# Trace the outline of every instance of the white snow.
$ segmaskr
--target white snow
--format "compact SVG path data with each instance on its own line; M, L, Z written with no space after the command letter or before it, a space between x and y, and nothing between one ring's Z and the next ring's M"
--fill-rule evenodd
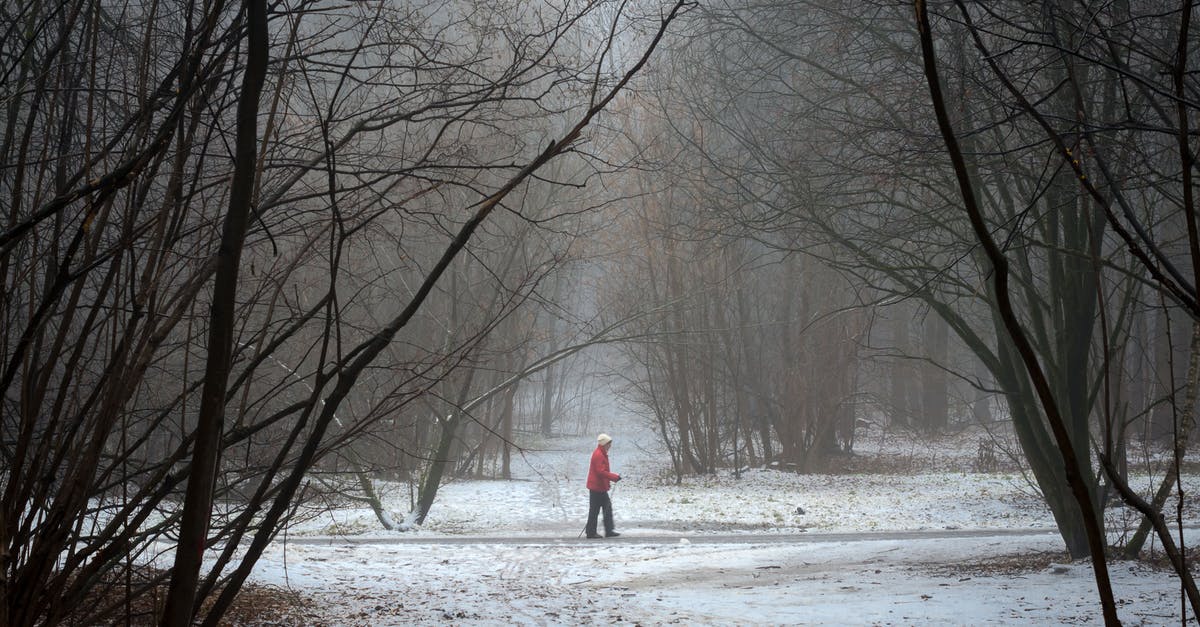
M911 456L912 466L929 470L909 476L888 474L808 475L761 470L674 482L667 459L651 434L630 425L603 425L614 438L612 469L624 476L611 495L621 539L579 540L588 504L583 481L594 440L589 436L531 440L523 457L514 458L515 481L462 481L444 485L425 525L413 532L384 532L369 508L328 511L292 528L261 558L251 582L286 587L312 601L297 610L297 623L333 625L561 625L598 624L1013 625L1102 624L1100 608L1090 562L1069 562L1048 510L1020 473L981 474L964 471L975 452L975 435L926 445L883 434L855 445L863 454ZM1120 560L1109 564L1120 615L1126 625L1181 624L1179 584L1172 572ZM379 485L396 520L408 512L408 486ZM1113 506L1107 524L1114 539L1138 521L1128 509ZM1190 526L1199 523L1194 497L1187 499L1185 527L1189 545L1200 540ZM1038 554L1040 560L1007 567L1012 558ZM1200 482L1189 474L1184 488L1195 494ZM1145 490L1157 477L1141 477L1139 489Z

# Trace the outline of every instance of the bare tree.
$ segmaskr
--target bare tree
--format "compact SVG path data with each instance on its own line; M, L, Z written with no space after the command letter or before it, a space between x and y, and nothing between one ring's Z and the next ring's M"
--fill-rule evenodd
M583 130L643 66L682 3L651 15L642 55L614 61L610 36L591 47L567 36L607 4L591 3L520 12L502 3L485 9L453 3L327 6L301 1L255 12L222 3L188 3L169 13L156 3L135 3L121 13L89 3L25 3L17 13L4 10L5 46L0 182L10 202L0 227L0 277L3 299L0 453L5 459L0 510L0 603L6 624L104 622L156 595L172 573L155 568L154 546L188 524L166 622L218 623L261 552L290 515L310 473L320 473L365 434L448 380L495 324L487 320L451 344L426 341L443 325L429 299L453 302L438 280L473 243L503 249L481 226L498 207L520 220L519 192L548 161L570 153L580 156ZM517 304L538 272L518 272L501 300ZM200 555L184 555L200 545L213 548L214 564L193 579ZM236 78L261 73L266 63L262 102ZM193 481L197 501L180 507L183 484ZM612 20L638 19L613 5ZM262 55L263 20L272 45ZM234 245L221 250L222 231ZM255 62L243 68L244 49Z
M1083 475L1096 510L1081 514L1071 495L1054 438L1015 347L1007 341L995 294L988 289L989 265L969 234L953 179L940 157L940 140L929 128L929 109L910 96L924 88L908 5L873 2L867 12L826 3L785 3L747 6L731 2L706 7L691 26L704 34L671 55L685 55L662 111L683 110L665 120L701 120L674 129L685 144L675 162L703 164L690 169L705 201L704 232L741 232L768 247L807 255L842 275L861 295L858 306L903 304L907 311L879 311L904 327L894 333L873 332L870 341L883 353L926 364L894 384L890 406L936 429L947 422L949 378L974 387L983 399L993 388L1001 394L1026 460L1074 556L1088 555L1085 518L1102 516L1104 482L1093 452L1112 448L1134 415L1120 414L1105 422L1099 401L1112 355L1136 353L1128 323L1146 305L1138 286L1144 275L1154 276L1139 259L1170 260L1143 242L1124 237L1139 230L1104 219L1103 204L1066 162L1046 162L1049 135L1032 116L1013 118L1011 99L965 32L952 30L941 40L944 90L954 95L953 119L960 128L967 168L980 183L974 189L1003 248L1013 251L1013 298L1057 397L1074 446L1083 452ZM1054 134L1085 146L1088 140L1140 173L1137 157L1150 151L1138 132L1114 121L1128 112L1114 109L1121 80L1101 68L1085 74L1068 60L1125 57L1104 49L1121 37L1085 38L1079 33L1122 21L1116 16L1091 24L1067 10L1051 15L1027 5L1010 12L981 9L988 23L975 32L1028 45L1010 46L999 60L1005 73L1022 76ZM1114 189L1136 215L1147 215L1153 183L1133 188L1116 178L1094 183L1107 194ZM1163 264L1170 300L1187 307L1187 287ZM1113 122L1090 127L1068 119L1081 98L1088 113ZM1066 81L1080 84L1077 97L1054 91ZM1135 17L1150 23L1159 18L1150 10ZM1141 86L1139 94L1171 93ZM1127 101L1142 114L1142 99ZM1124 379L1110 389L1126 389Z

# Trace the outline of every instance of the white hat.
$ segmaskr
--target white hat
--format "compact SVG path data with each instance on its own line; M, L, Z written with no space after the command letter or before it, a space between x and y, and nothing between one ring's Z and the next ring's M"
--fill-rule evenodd
M598 434L597 440L600 445L604 445L609 443L613 440L610 436L604 433Z

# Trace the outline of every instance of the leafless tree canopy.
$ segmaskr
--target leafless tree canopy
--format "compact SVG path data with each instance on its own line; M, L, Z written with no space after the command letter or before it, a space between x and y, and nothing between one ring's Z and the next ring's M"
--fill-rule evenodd
M863 425L937 435L974 425L989 429L987 465L999 449L1045 498L1071 555L1093 557L1104 596L1096 523L1117 493L1144 513L1145 525L1119 549L1136 557L1152 530L1167 544L1164 514L1195 419L1200 368L1200 240L1194 195L1199 61L1192 3L937 2L774 0L701 2L390 0L364 3L29 0L0 6L0 530L0 623L104 622L136 605L157 618L162 587L172 583L165 623L219 622L265 544L309 502L366 501L388 529L422 524L445 477L510 477L514 438L589 431L592 403L610 390L653 425L670 452L674 477L759 466L800 473L851 469ZM1162 451L1171 462L1152 495L1130 491L1125 478ZM377 490L402 484L411 491L409 513L388 511ZM175 568L147 568L174 554ZM204 548L216 561L199 571Z
M108 622L172 575L141 568L183 526L179 555L214 546L220 558L196 581L179 583L189 566L177 560L166 623L188 622L206 597L205 624L217 623L261 550L325 471L368 473L378 467L402 477L423 465L429 444L454 434L441 420L479 384L532 363L539 285L569 269L573 240L587 230L587 202L575 192L610 167L580 133L642 66L681 4L630 8L618 3L328 2L35 2L2 8L0 178L5 200L0 226L3 500L0 507L3 623ZM252 540L249 556L233 556L239 542Z

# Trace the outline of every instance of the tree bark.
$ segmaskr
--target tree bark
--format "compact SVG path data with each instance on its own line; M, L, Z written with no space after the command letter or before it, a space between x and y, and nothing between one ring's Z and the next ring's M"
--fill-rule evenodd
M902 301L889 308L892 314L891 325L893 332L893 345L899 356L889 359L890 423L897 426L912 427L914 422L914 413L910 404L910 398L916 388L910 359L911 345L907 301Z
M993 282L1004 324L1031 378L1056 441L1065 467L1067 482L1076 501L1087 532L1093 567L1106 625L1120 625L1107 567L1104 535L1096 517L1091 494L1082 476L1082 468L1069 432L1034 351L1013 311L1008 290L1008 262L993 239L979 208L956 137L949 121L937 71L930 24L924 0L915 0L916 11L926 78L939 127L955 172L961 195L977 239L982 245L993 267Z
M921 373L921 390L922 410L921 423L925 431L931 433L941 433L949 426L949 401L948 378L944 365L947 361L949 327L938 315L927 315L924 322L923 353L927 360L924 364Z
M234 176L231 183L229 209L225 218L214 283L207 353L207 362L192 459L171 580L161 624L170 627L184 627L192 622L200 567L205 548L220 449L226 391L230 371L235 320L234 310L239 268L257 172L257 120L260 96L265 79L269 52L266 0L246 0L247 24L247 44L246 65L238 107Z

